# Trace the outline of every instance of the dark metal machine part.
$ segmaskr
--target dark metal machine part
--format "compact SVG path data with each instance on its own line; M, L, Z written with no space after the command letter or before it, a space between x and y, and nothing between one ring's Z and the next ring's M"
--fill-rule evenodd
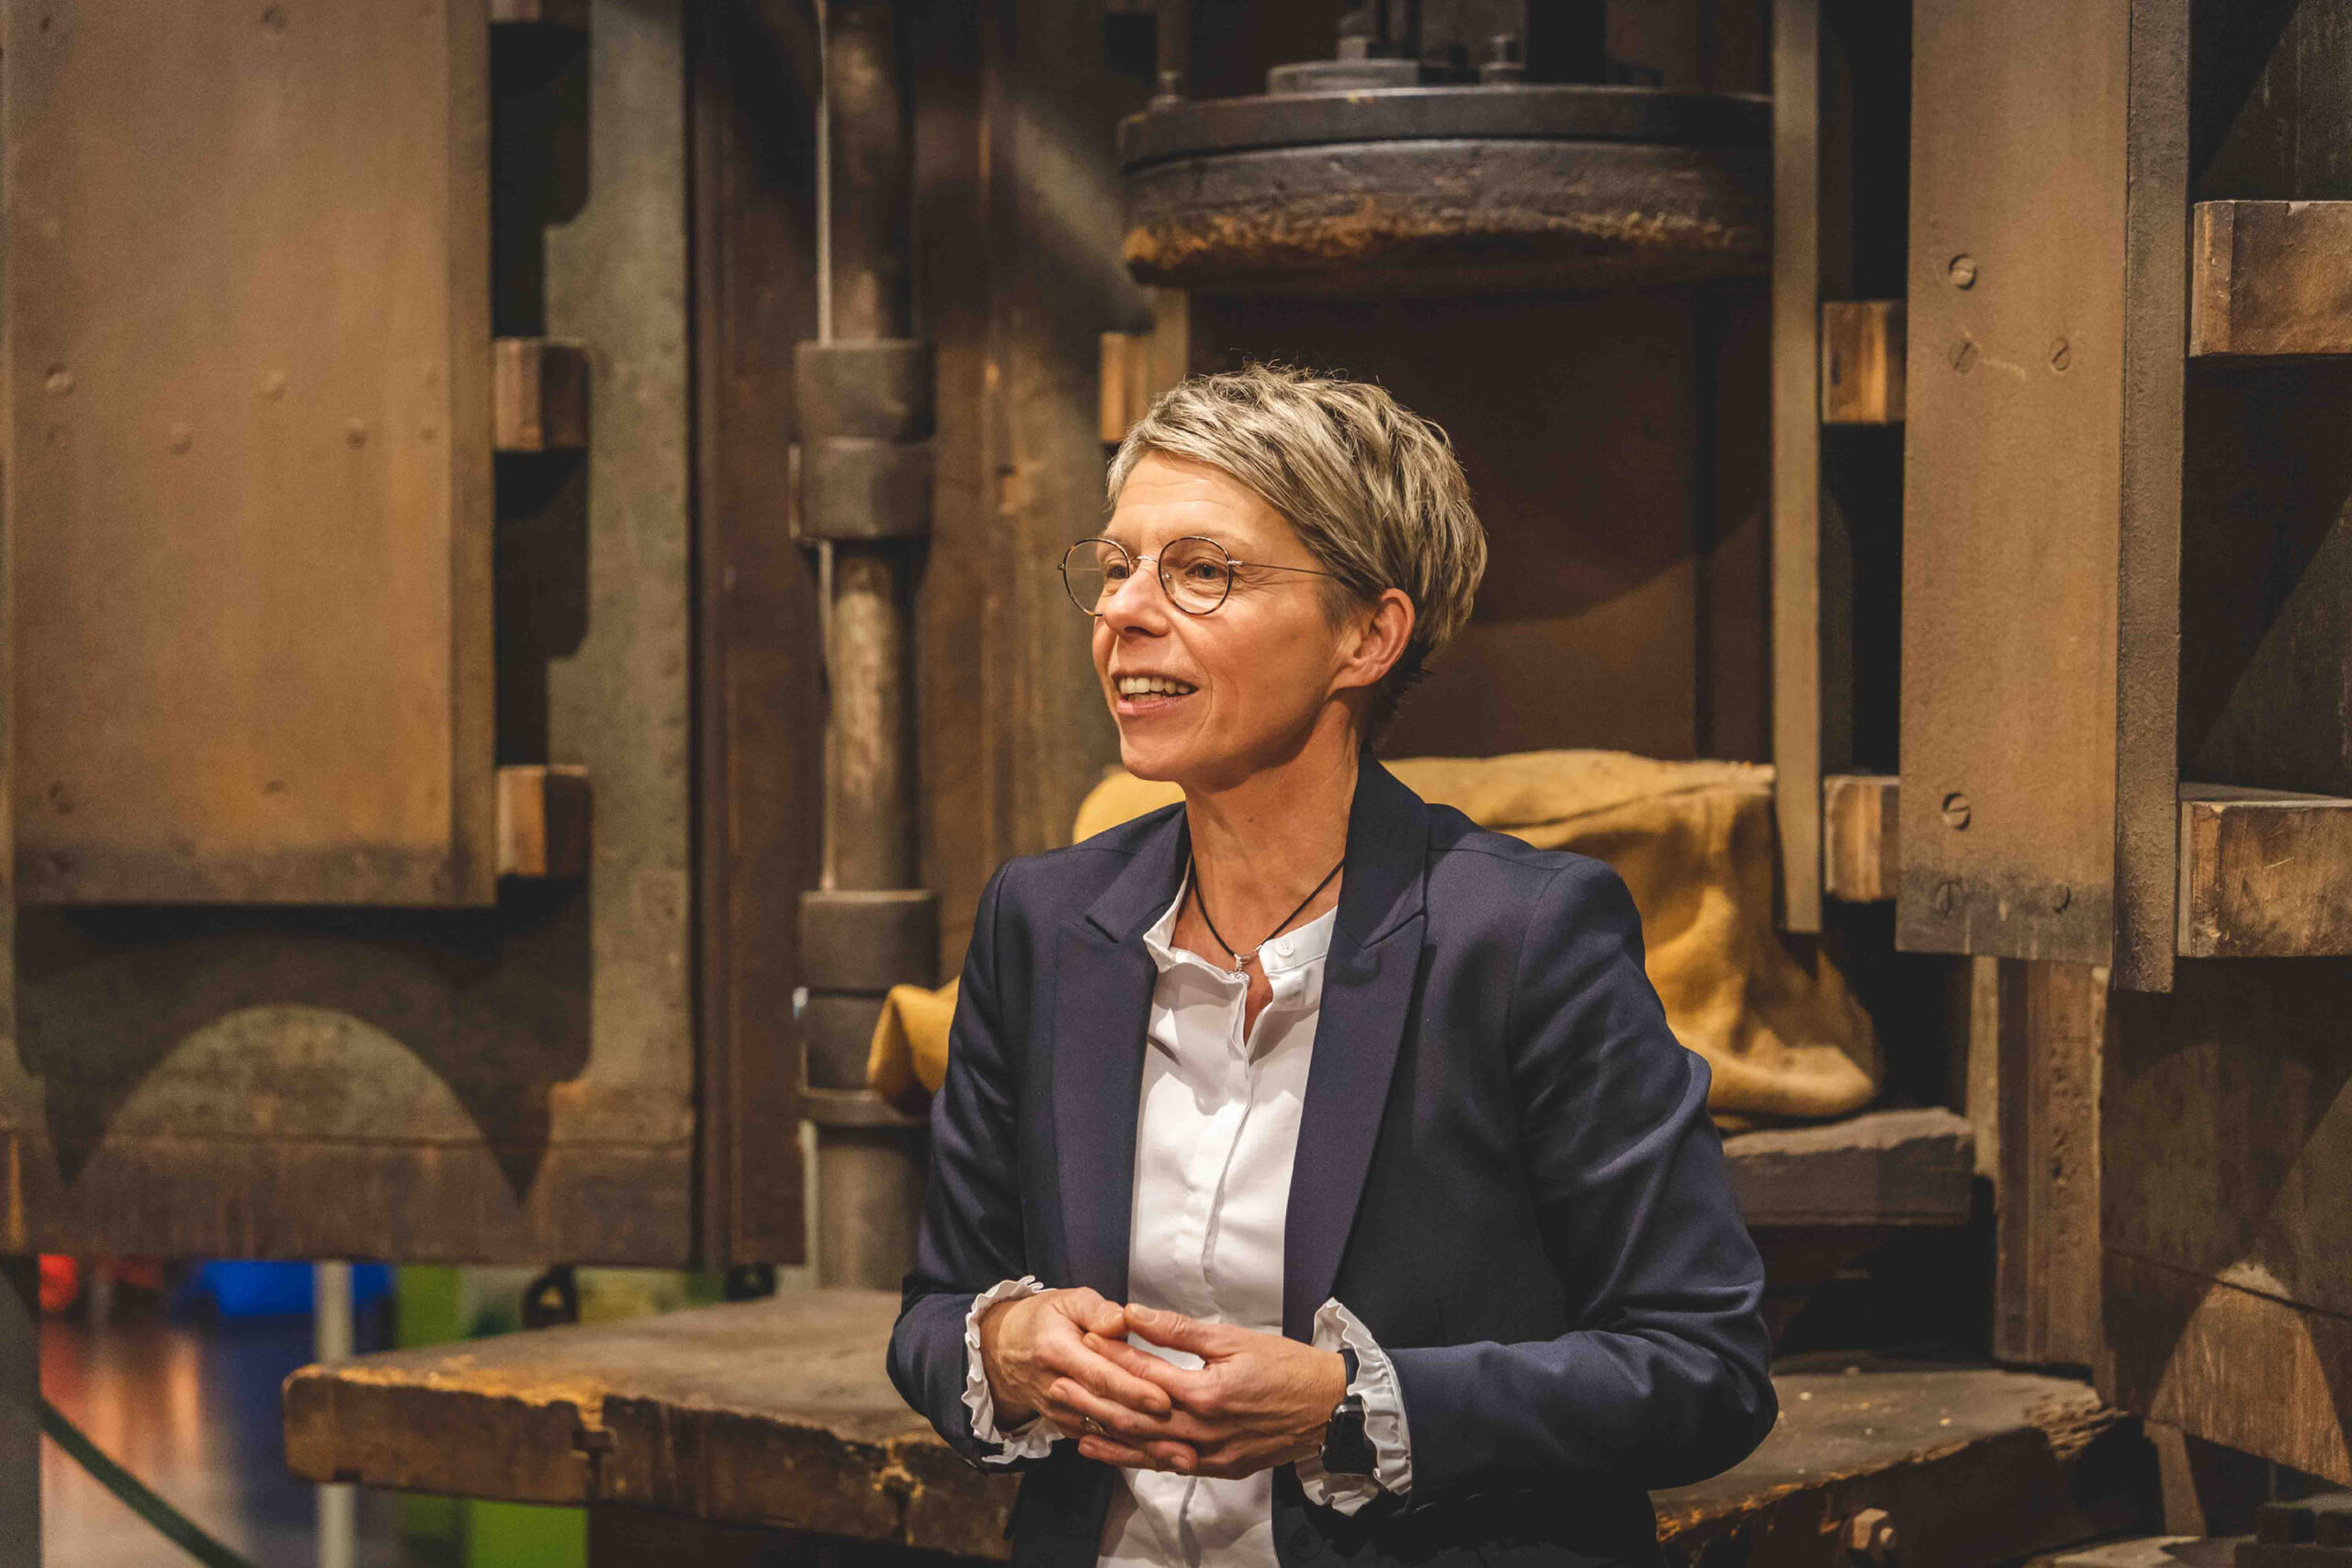
M1606 84L1595 6L1375 0L1342 18L1337 59L1274 68L1267 95L1188 102L1170 93L1120 126L1119 152L1128 195L1124 258L1139 282L1212 293L1358 298L1550 291L1657 285L1764 273L1770 263L1770 98ZM1492 59L1472 70L1464 28L1483 29Z

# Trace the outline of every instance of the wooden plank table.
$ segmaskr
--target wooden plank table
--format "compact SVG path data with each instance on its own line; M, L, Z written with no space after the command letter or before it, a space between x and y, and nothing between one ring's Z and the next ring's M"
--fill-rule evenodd
M653 1510L720 1526L757 1526L978 1558L1001 1558L1013 1482L972 1470L898 1399L884 1372L884 1349L897 1302L887 1292L813 1292L615 1324L552 1329L301 1369L287 1382L284 1405L288 1466L304 1478L531 1502ZM1877 1507L1900 1533L1905 1568L1961 1568L2122 1529L2144 1514L2154 1472L2134 1422L2106 1407L2079 1382L1982 1368L1886 1368L1833 1362L1781 1374L1781 1422L1757 1454L1722 1478L1657 1495L1662 1535L1684 1562L1725 1540L1748 1540L1758 1562L1833 1562L1855 1515Z

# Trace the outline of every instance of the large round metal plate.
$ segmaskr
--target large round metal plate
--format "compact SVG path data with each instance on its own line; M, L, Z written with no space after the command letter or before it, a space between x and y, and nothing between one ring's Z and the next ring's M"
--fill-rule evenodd
M1690 93L1636 86L1542 85L1511 86L1419 87L1250 96L1185 102L1128 117L1119 128L1121 166L1128 170L1164 160L1254 150L1390 141L1531 139L1763 149L1770 145L1770 99L1762 96Z
M1135 277L1148 284L1208 292L1353 298L1554 291L1660 285L1766 273L1770 260L1770 152L1758 147L1676 145L1615 141L1480 138L1385 141L1247 151L1154 161L1128 172L1125 258Z

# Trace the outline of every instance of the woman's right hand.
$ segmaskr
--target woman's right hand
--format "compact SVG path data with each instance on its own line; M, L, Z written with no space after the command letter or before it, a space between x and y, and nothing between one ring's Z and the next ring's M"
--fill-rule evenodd
M1129 1430L1123 1417L1165 1418L1173 1407L1165 1389L1124 1370L1084 1344L1089 1331L1108 1338L1125 1338L1125 1311L1088 1288L1048 1291L996 1303L979 1320L981 1356L1000 1430L1016 1429L1041 1413L1069 1437L1100 1430Z

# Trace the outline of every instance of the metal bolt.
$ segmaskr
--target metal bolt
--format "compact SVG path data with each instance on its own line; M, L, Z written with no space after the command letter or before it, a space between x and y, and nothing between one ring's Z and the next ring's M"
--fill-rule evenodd
M2054 886L2047 895L2048 908L2052 914L2063 912L2071 903L2071 888L2064 884Z
M1973 816L1971 807L1964 794L1956 791L1947 794L1942 799L1940 810L1943 820L1955 830L1966 829Z
M1977 276L1977 265L1973 257L1963 254L1953 257L1948 266L1948 277L1954 287L1964 290L1973 288Z
M1893 1558L1896 1546L1895 1529L1887 1510L1873 1507L1861 1509L1848 1518L1842 1543L1849 1553L1874 1563L1885 1563Z
M1978 349L1972 340L1963 336L1953 344L1950 351L1949 358L1951 366L1958 373L1966 374L1972 370L1978 355Z
M2049 363L2053 371L2062 374L2067 371L2071 364L2071 346L2065 339L2058 339L2053 346L2049 356Z
M1961 907L1963 888L1958 879L1947 879L1938 884L1933 896L1934 907L1939 914L1948 916L1955 914Z

